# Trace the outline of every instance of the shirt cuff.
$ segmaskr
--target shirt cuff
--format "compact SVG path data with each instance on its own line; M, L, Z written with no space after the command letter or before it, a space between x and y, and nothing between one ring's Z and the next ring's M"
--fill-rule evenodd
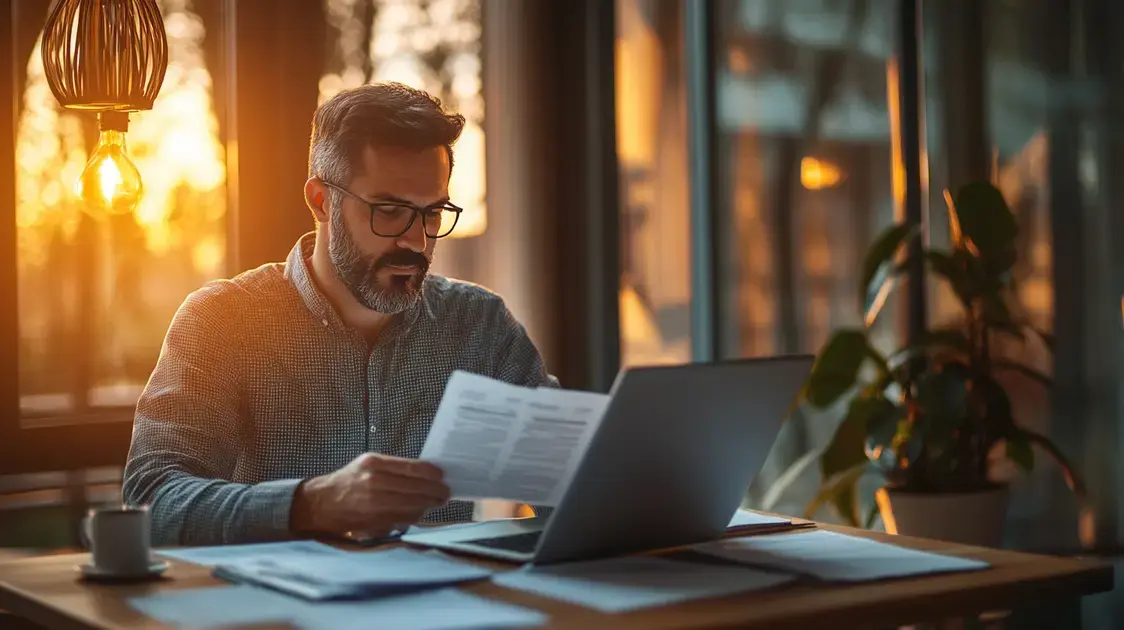
M263 482L253 485L248 490L243 512L246 516L243 522L243 531L249 539L266 540L275 540L291 538L290 519L292 505L296 489L305 480L301 479L286 479Z

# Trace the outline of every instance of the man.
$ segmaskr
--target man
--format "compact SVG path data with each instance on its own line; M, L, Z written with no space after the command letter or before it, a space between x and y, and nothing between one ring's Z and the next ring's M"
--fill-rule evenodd
M154 544L184 545L256 542L302 535L380 535L412 523L470 520L473 504L451 500L438 468L417 460L450 374L458 368L525 386L558 385L545 370L539 352L499 297L481 287L427 274L437 240L454 229L461 211L448 197L453 148L465 121L423 92L396 84L379 84L343 92L322 105L314 115L305 200L316 220L316 231L301 238L284 263L268 264L228 280L214 281L187 297L170 325L157 366L137 405L134 431L122 486L126 503L150 505Z

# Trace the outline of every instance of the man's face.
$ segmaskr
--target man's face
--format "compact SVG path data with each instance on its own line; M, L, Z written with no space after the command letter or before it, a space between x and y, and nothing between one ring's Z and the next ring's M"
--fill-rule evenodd
M421 217L416 217L409 230L397 237L379 236L371 231L371 208L360 200L336 192L339 203L330 209L329 256L338 277L361 304L377 312L392 314L405 310L417 301L433 255L435 240L426 236ZM422 208L447 200L450 169L449 158L443 146L422 150L409 150L389 148L369 148L364 151L362 163L349 184L341 183L353 194L371 203L388 202L405 202Z

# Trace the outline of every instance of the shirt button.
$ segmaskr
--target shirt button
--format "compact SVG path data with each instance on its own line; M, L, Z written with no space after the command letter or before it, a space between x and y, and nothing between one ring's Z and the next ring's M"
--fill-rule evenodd
M322 325L324 326L328 326L329 324L328 320L326 319L322 319Z
M375 425L370 425L369 430L372 434L373 433L377 432L377 429Z

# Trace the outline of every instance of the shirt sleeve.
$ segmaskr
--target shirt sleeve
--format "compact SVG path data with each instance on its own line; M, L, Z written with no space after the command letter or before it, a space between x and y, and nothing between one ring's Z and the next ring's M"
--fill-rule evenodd
M192 294L177 311L166 335L156 367L137 404L131 445L125 468L122 491L125 503L150 507L153 545L205 545L272 540L290 537L289 518L293 495L301 480L280 480L251 485L232 482L245 428L239 412L238 356L232 300L226 299L222 285L210 285Z
M499 316L499 329L496 337L498 350L494 378L505 382L528 387L559 387L559 380L548 372L541 354L524 327L501 301Z

